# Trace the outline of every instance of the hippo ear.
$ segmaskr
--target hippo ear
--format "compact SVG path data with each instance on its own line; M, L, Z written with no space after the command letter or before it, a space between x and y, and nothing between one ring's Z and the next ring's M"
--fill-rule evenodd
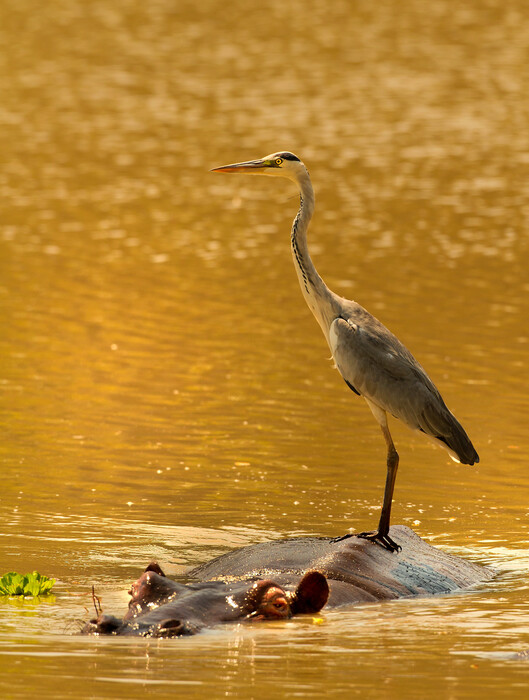
M327 580L325 576L319 572L315 571L309 571L301 580L292 598L291 607L293 614L312 613L318 612L327 602L329 594L329 588Z
M146 572L151 571L156 573L161 576L165 577L165 574L159 565L156 561L151 561L145 569L144 572Z

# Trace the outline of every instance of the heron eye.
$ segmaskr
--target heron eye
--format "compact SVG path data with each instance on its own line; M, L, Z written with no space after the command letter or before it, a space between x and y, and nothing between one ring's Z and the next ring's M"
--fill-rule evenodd
M277 158L275 161L276 165L280 166L282 164L283 160L281 158Z

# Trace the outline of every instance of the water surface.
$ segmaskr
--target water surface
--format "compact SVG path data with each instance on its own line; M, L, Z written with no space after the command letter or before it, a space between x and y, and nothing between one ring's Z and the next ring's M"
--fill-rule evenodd
M527 567L529 563L528 376L529 208L528 29L524 2L425 3L270 2L260 9L241 2L95 2L6 0L0 9L0 362L1 420L0 571L39 571L58 579L54 597L45 601L0 601L0 687L5 697L131 697L139 694L252 697L300 697L425 698L526 697L529 667L508 655L529 647ZM392 517L442 548L497 568L498 577L483 589L445 598L366 606L288 622L212 631L193 639L161 641L80 639L74 632L92 614L91 585L95 583L106 611L123 612L130 583L153 557L172 575L231 548L268 539L303 534L334 535L375 525L386 471L383 438L369 411L332 369L323 337L301 297L289 252L289 228L298 203L291 183L209 174L210 167L291 149L307 162L316 188L317 208L308 241L316 267L332 289L363 304L395 332L423 364L474 441L482 462L474 468L459 466L425 440L394 423L392 429L401 458Z

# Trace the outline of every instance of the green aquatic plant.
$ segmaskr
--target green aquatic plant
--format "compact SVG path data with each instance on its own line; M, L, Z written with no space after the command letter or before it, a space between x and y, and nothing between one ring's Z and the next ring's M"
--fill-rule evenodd
M52 588L55 583L55 579L51 579L35 571L25 575L14 572L10 572L3 575L0 579L0 595L11 596L32 596L34 597L49 594Z

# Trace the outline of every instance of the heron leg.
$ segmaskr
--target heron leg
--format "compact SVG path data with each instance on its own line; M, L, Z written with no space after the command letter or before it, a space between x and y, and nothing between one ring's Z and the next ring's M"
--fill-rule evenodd
M394 490L399 460L399 456L395 447L387 425L382 427L382 431L387 445L387 475L383 503L378 530L381 535L386 536L389 531L390 523L390 516Z
M395 448L386 420L380 425L387 445L387 472L383 503L378 528L375 532L369 532L361 533L357 536L379 543L391 552L396 551L400 551L401 547L393 541L389 534L391 508L395 483L399 461L399 456Z

